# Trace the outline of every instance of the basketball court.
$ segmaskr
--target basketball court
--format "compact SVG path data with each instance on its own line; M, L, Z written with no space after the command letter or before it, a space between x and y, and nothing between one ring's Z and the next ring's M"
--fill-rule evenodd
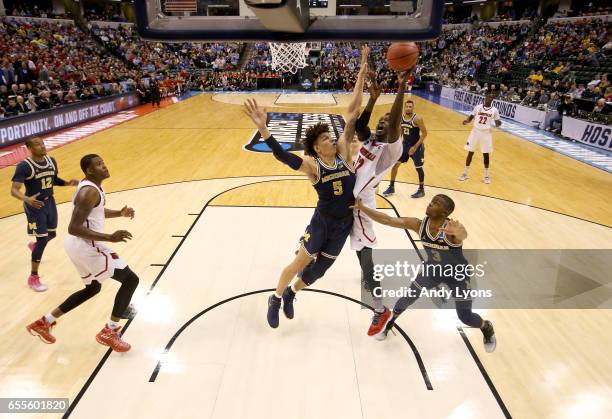
M322 93L255 92L198 94L153 112L119 115L120 123L93 129L76 142L70 131L48 141L70 138L49 153L58 161L62 178L82 178L79 161L84 154L97 153L106 161L111 177L104 183L108 208L134 207L135 219L108 219L106 230L128 229L134 237L127 243L110 244L141 278L133 301L140 312L124 326L124 337L133 347L128 353L116 353L96 343L94 337L108 317L119 284L109 279L95 298L61 318L53 332L58 342L48 346L26 333L24 325L46 313L82 284L63 247L72 208L73 187L55 188L59 214L58 237L47 246L40 274L50 290L34 294L25 284L29 260L22 203L7 197L14 166L0 168L0 180L8 192L0 204L0 243L2 247L0 294L0 397L69 398L69 408L65 414L20 414L20 418L322 418L603 418L612 415L612 310L494 309L477 311L494 322L498 344L494 353L485 353L480 331L461 326L454 310L409 310L397 321L398 330L381 343L365 334L373 313L361 306L360 266L348 243L326 276L296 298L296 319L281 317L279 329L271 329L266 322L267 299L283 267L290 262L318 199L308 180L252 146L256 130L241 106L250 97L278 115L331 120L345 113L350 94ZM418 183L411 162L400 167L395 194L388 199L378 195L377 208L391 215L422 218L432 197L444 192L457 203L454 215L469 231L465 249L612 249L612 179L609 173L499 129L494 131L490 186L482 182L482 155L476 154L468 182L458 182L465 160L463 145L472 127L462 125L462 114L412 94L415 110L428 125L425 199L410 199ZM376 225L380 249L414 249L416 234ZM391 108L395 95L381 95L370 120L375 121ZM318 39L330 23L323 19L310 34L290 36L290 40ZM261 30L255 37L265 38L270 31L242 18L239 30ZM594 290L608 306L612 300L612 285L604 284ZM151 26L159 38L178 28L160 23ZM431 7L429 19L435 22L437 2L423 2ZM346 39L366 37L353 26ZM429 31L427 22L421 22L410 31ZM184 30L194 23L184 18ZM201 30L190 37L207 37Z

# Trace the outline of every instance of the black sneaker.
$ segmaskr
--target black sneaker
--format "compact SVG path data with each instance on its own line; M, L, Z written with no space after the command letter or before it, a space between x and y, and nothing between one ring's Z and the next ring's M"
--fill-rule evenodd
M279 312L281 305L281 299L276 297L275 295L271 295L268 300L268 304L267 319L269 326L276 329L279 325Z
M124 312L120 317L122 319L133 319L137 313L137 311L133 305L131 304L130 303Z
M481 329L483 336L483 340L485 351L489 353L493 352L496 348L496 339L494 329L491 321L485 320L484 325Z
M387 189L381 194L386 197L394 194L395 193L394 186L395 185L389 185Z
M294 319L294 311L293 302L296 294L289 285L285 290L282 295L283 307L283 311L285 315L288 319Z
M411 195L411 198L420 198L425 196L424 188L419 188L415 193Z

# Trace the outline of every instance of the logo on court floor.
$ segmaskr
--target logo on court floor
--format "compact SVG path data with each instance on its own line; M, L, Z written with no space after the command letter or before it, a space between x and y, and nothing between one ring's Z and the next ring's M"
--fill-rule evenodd
M304 136L307 129L312 126L320 122L327 123L330 127L330 132L333 138L337 140L343 131L345 123L342 115L323 113L279 113L269 112L267 124L270 132L285 150L294 151L304 150L299 140ZM265 143L257 131L244 147L245 150L255 152L272 152Z

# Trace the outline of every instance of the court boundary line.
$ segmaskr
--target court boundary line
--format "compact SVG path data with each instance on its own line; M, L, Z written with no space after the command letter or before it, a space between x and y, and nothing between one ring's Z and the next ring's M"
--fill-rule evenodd
M485 368L466 335L461 326L457 326L457 329L463 341L472 357L484 380L488 386L492 394L505 417L505 418L510 419L512 418L502 398ZM419 251L414 240L412 238L408 230L404 228L404 231L409 237L412 244L420 259L425 263L425 260ZM376 194L385 200L393 209L397 217L401 217L394 204L386 197L385 197L380 194Z
M171 255L155 278L145 295L145 299L151 293L180 249L190 233L198 222L205 210L213 200L224 193L249 185L259 183L266 183L280 181L293 180L294 179L278 179L260 180L236 186L222 191L216 194L209 199L199 213L190 226L185 235L176 246ZM66 412L62 415L62 419L68 419L96 377L99 372L106 362L112 352L112 348L108 348L106 352L102 357L73 400L70 403ZM122 336L125 334L132 322L137 316L128 320L123 328ZM295 178L299 176L291 176Z
M234 176L218 177L186 180L150 185L141 186L114 191L105 193L106 195L162 186L167 186L184 183L198 182L216 180L247 178L282 177L284 179L274 179L277 180L307 180L306 176L298 175L275 174L273 175L256 175ZM516 204L525 207L532 208L557 214L604 227L612 229L612 225L608 225L569 214L563 213L558 211L537 206L523 203L504 198L492 196L474 192L428 184L423 185L428 187L469 194ZM0 220L23 214L23 212L18 212L0 217ZM405 181L396 180L395 183L411 185L418 185L417 183ZM69 204L72 200L67 200L62 202L56 202L56 205ZM389 182L387 179L383 182ZM195 214L187 214L190 215L197 215Z

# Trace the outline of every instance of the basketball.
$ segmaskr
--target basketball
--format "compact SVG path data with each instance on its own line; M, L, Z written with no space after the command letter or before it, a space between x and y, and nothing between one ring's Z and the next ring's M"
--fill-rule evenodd
M389 67L397 71L406 71L413 68L417 63L419 55L419 50L417 45L413 42L405 42L403 43L392 43L387 52L387 59Z

